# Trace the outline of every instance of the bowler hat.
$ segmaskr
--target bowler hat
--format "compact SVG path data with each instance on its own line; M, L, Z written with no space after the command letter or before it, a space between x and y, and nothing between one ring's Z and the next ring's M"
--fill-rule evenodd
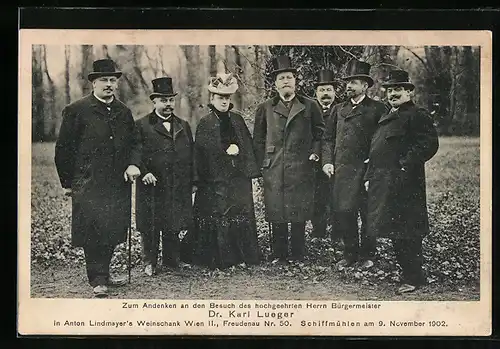
M238 83L236 79L233 74L224 74L220 73L215 77L210 77L209 82L208 88L209 92L216 94L223 95L228 95L232 94L236 92L238 88Z
M104 76L114 76L118 78L122 76L122 72L116 70L116 66L113 60L109 59L100 59L102 60L97 60L93 62L93 71L88 74L88 78L91 82L97 78Z
M153 89L153 93L150 94L150 99L152 100L156 97L172 97L178 94L174 93L172 83L172 78L168 77L160 77L162 78L153 79L152 81Z
M273 71L272 69L272 74L277 74L283 72L291 72L295 73L296 69L292 67L291 61L289 57L284 55L279 55L281 56L274 57L272 61L272 65Z
M334 85L338 84L338 82L334 77L334 73L332 70L328 69L323 69L318 71L317 75L317 79L314 83L315 88L316 87L322 85Z
M383 88L384 87L397 86L404 86L409 88L412 90L415 88L414 84L410 82L409 75L407 71L397 69L390 71L388 78L382 83Z
M362 79L368 82L369 87L373 86L374 82L373 78L369 74L371 67L369 63L356 60L351 60L348 65L347 70L347 75L342 79L347 80L358 79Z

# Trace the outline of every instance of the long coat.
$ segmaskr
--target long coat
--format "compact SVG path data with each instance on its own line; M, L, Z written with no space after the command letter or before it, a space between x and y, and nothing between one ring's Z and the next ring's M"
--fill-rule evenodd
M62 187L72 189L72 244L76 247L82 247L90 243L115 245L125 241L131 210L131 185L124 180L124 173L129 164L140 166L140 145L137 131L130 109L115 98L109 112L106 106L91 94L65 107L62 113L63 118L58 139L55 148L55 163Z
M155 227L159 229L169 229L176 231L189 228L192 224L192 207L193 163L193 149L194 145L192 133L189 124L175 115L172 116L171 133L164 127L160 119L154 111L137 121L142 147L141 174L151 173L156 177L157 182L154 188L155 202ZM152 199L153 185L144 185L141 181L137 181L137 226L140 232L145 232L151 230L152 216Z
M325 126L321 110L316 101L297 94L289 111L282 102L279 96L272 98L259 105L256 111L253 137L257 162L262 171L264 191L264 199L267 221L275 223L300 222L312 219L314 214L315 162L309 160L310 155L314 153L321 157L321 140Z
M384 104L366 96L356 108L350 100L338 104L334 106L331 117L328 121L323 140L322 161L323 165L328 163L334 165L335 170L333 188L333 211L342 212L356 211L360 206L364 194L363 177L365 173L371 139L376 128L377 122L387 109Z
M319 206L331 205L332 199L332 181L328 177L322 170L322 161L316 163L315 172L315 203L317 211L323 211L325 208ZM326 126L330 120L334 109L334 104L331 104L326 110L322 110L323 112L323 118ZM321 109L323 107L318 103ZM323 154L317 154L321 156Z
M239 154L233 157L228 155L222 145L221 134L221 124L214 111L203 117L197 126L195 141L195 182L198 187L195 198L194 207L194 228L188 232L182 243L182 259L186 262L207 265L213 268L218 267L224 267L242 262L253 264L258 262L260 258L260 252L258 244L251 178L259 177L259 170L255 161L252 143L251 135L242 116L237 112L230 110L228 116L235 135L235 141L239 149ZM237 229L231 229L235 221Z
M419 108L412 102L408 102L401 105L397 111L385 115L379 120L377 129L371 143L369 158L369 167L364 179L369 181L368 198L368 232L377 236L383 236L403 238L409 238L426 235L428 231L428 218L426 198L425 175L425 163L435 155L439 146L438 136L430 115L423 109Z

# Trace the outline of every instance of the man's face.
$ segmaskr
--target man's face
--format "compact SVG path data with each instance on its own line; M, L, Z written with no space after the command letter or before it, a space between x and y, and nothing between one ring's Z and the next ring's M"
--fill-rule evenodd
M175 99L172 95L172 97L161 96L163 97L157 97L153 99L153 103L156 110L160 115L165 116L169 116L173 113L175 106Z
M98 78L97 78L92 82L95 95L100 98L104 99L109 98L113 96L118 84L118 78L113 76L103 76Z
M276 88L279 94L285 97L288 97L292 95L295 91L295 78L292 72L282 72L277 74L276 78L275 83Z
M402 86L394 86L392 87L388 87L386 90L388 100L391 106L396 108L400 106L402 104L410 100L411 98L411 90L407 89Z
M349 98L355 98L365 93L368 87L368 83L364 80L360 79L351 79L347 82L346 89L346 93Z
M316 97L317 99L322 105L327 106L331 104L334 100L335 96L335 91L333 85L318 85L316 89Z
M230 103L230 95L226 95L212 94L210 99L212 104L217 110L221 112L225 112L228 110Z

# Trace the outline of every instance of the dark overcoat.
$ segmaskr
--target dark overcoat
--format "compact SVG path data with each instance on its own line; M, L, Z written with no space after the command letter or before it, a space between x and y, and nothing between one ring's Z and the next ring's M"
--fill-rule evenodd
M213 267L223 267L244 261L248 263L257 263L259 259L259 252L252 186L252 178L257 178L260 173L255 158L251 135L242 116L237 111L229 110L228 115L239 151L238 156L229 156L222 145L221 130L221 124L218 117L214 111L203 117L198 124L196 131L194 152L195 164L195 182L198 187L195 198L193 211L195 227L187 233L182 243L182 258L185 262L206 265ZM237 231L230 229L232 220L239 222Z
M322 171L322 161L315 163L315 203L317 211L323 209L317 205L331 205L332 197L332 185L333 181ZM321 110L323 111L323 118L326 126L327 125L331 117L334 107L333 102L326 110ZM321 109L323 107L318 103ZM317 155L322 156L322 153Z
M55 148L55 163L62 187L72 189L72 244L76 247L82 247L89 243L115 245L125 241L131 212L131 184L124 181L124 172L130 164L140 166L140 145L137 132L130 108L115 98L111 104L111 111L105 105L91 94L65 107L62 113L62 122Z
M157 179L156 186L143 184L142 180L137 181L137 199L136 203L137 211L137 225L139 232L151 231L153 198L152 194L154 188L155 206L155 226L159 229L169 229L173 232L189 228L192 224L192 205L193 167L193 151L194 143L191 129L188 123L175 115L172 116L171 133L162 125L163 121L153 112L136 121L142 145L141 178L148 173L152 173Z
M369 181L368 198L368 231L376 236L406 238L426 235L429 229L426 196L425 171L425 163L435 155L439 146L438 136L432 120L426 110L418 107L411 101L401 105L397 111L385 115L379 120L377 129L372 140L369 158L369 167L364 179Z
M328 121L323 140L322 161L323 165L328 163L334 165L335 170L333 188L333 210L339 212L355 211L359 209L364 192L363 177L365 173L371 139L375 130L378 121L387 109L384 104L366 96L359 105L354 107L351 100L340 103L334 106L331 117Z
M261 168L263 180L266 220L274 223L301 222L313 219L314 209L315 175L315 162L309 160L310 155L314 153L321 157L321 140L325 127L321 110L316 101L297 94L289 111L278 96L270 99L259 105L256 111L253 137L257 163Z

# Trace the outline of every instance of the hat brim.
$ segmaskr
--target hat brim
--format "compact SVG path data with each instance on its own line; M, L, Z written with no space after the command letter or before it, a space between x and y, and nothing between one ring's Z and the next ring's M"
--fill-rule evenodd
M358 75L353 75L345 77L342 79L345 81L356 79L361 79L367 81L369 86L370 87L374 85L374 81L373 78L368 75L360 74Z
M390 87L399 86L410 87L412 90L415 89L415 85L413 83L407 82L388 82L386 83L382 83L382 85L381 86L385 88Z
M119 78L122 76L122 72L118 71L114 72L92 72L88 74L88 80L92 81L100 77L107 76L113 76Z
M208 91L215 94L224 95L230 95L234 94L237 91L238 87L239 86L234 86L223 88L215 88L212 86L208 86Z
M336 86L340 84L340 82L338 81L327 81L323 82L315 82L314 85L316 87L323 85L331 85Z
M276 74L284 72L288 72L297 73L297 69L295 68L282 68L284 69L280 69L274 70L270 73L272 74Z
M179 93L168 94L156 93L152 93L152 95L151 93L149 97L152 101L154 98L161 97L173 97L177 95Z

